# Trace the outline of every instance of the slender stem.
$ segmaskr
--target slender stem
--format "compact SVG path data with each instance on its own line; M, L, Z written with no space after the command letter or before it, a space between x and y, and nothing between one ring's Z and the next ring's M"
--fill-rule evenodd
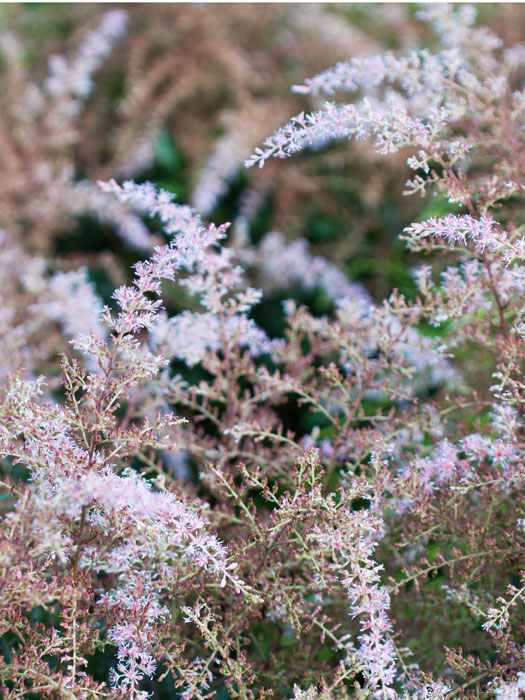
M504 313L504 307L498 294L492 273L490 261L486 257L485 252L483 255L483 263L487 271L490 288L496 302L497 307L500 320L500 328L505 338L508 338L509 333L506 319Z
M73 561L73 573L75 580L77 576L79 558L80 558L81 549L83 542L82 536L85 524L86 517L88 509L88 506L82 506L80 523L77 535L77 545Z

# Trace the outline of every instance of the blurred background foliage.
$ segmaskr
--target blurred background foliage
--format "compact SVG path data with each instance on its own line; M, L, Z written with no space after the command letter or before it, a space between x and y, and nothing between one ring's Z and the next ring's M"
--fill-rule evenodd
M217 223L235 221L247 190L257 192L259 205L250 226L250 236L255 243L269 230L279 230L289 239L304 237L309 241L312 253L326 256L381 299L395 286L409 294L413 287L398 234L427 205L401 196L407 173L404 154L387 159L373 155L368 144L336 144L316 153L309 152L287 162L272 162L263 172L243 170L242 162L252 149L293 114L316 106L289 91L291 86L343 59L393 49L409 50L421 44L423 27L415 18L413 5L247 5L183 5L28 4L0 6L1 30L14 33L24 44L24 60L29 78L38 84L46 77L48 57L54 54L72 55L88 31L95 28L106 10L124 6L130 18L125 38L118 41L95 77L96 86L81 114L77 138L70 155L77 180L90 180L132 176L138 181L150 180L175 194L178 202L189 202L217 142L226 135L231 139L227 157L235 164L225 192L205 215ZM85 215L58 221L47 237L51 240L50 257L61 257L64 265L88 264L98 290L106 300L119 275L125 277L138 255L121 241L111 227ZM150 157L135 167L129 154L145 141L151 142ZM118 269L106 270L105 284L99 257L112 253ZM24 202L12 218L22 219ZM313 303L323 309L322 298Z
M433 44L433 36L416 18L416 4L230 4L60 4L26 3L0 6L0 31L15 34L24 46L23 58L29 79L39 84L47 74L47 59L54 54L72 55L87 32L95 28L106 10L123 7L129 15L127 34L118 41L95 77L96 86L79 116L78 135L68 156L77 181L131 177L140 182L148 180L174 193L180 203L195 201L192 195L206 174L208 159L221 140L230 139L217 176L224 175L224 192L203 215L217 223L237 220L248 191L258 201L249 226L249 236L255 244L270 230L278 230L290 240L304 236L314 254L324 255L381 301L395 287L410 297L416 293L409 270L413 263L397 236L412 221L453 211L444 199L405 198L402 193L408 172L405 152L388 158L377 156L366 142L333 144L321 151L304 153L287 162L273 161L262 171L242 169L242 161L263 139L292 115L317 105L290 91L290 87L343 59L377 53L389 49L405 51ZM43 248L45 237L50 257L63 267L85 264L106 303L114 286L129 278L130 267L140 256L114 232L112 226L87 215L55 219L37 244L28 232L27 247ZM509 41L516 40L524 10L518 5L480 5L480 19L494 26ZM11 218L20 223L27 207L23 194ZM310 300L315 311L325 311L326 303L321 291ZM302 300L299 288L285 294ZM139 149L147 151L146 157L135 157Z

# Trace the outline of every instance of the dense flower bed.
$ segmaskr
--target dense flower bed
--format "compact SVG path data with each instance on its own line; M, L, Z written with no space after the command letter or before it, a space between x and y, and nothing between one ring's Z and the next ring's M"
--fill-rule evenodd
M290 242L278 232L252 236L261 201L255 188L246 193L233 226L203 221L226 191L246 148L230 134L221 138L193 194L200 213L154 183L129 180L80 181L65 168L61 187L44 188L46 246L23 243L24 225L11 192L13 231L2 232L0 454L2 458L0 544L1 647L0 690L6 698L252 698L426 700L478 699L517 700L525 693L525 534L523 438L524 282L523 191L525 187L523 45L506 47L490 29L476 25L473 7L426 6L418 18L434 28L433 49L382 53L341 63L294 89L314 100L314 111L299 114L248 156L247 166L327 148L334 139L369 139L382 156L401 151L413 172L405 193L436 196L449 210L408 225L399 233L411 255L413 283L381 300L300 239ZM87 37L73 60L54 57L42 86L30 85L16 108L16 139L27 146L37 134L44 159L77 129L77 116L93 86L91 76L124 31L126 13L113 9ZM87 269L48 269L56 222L89 209L145 254L104 305ZM322 295L323 309L286 298L278 333L258 310L266 301L298 288ZM351 102L318 102L319 95L350 95ZM4 38L4 52L13 57L17 47Z

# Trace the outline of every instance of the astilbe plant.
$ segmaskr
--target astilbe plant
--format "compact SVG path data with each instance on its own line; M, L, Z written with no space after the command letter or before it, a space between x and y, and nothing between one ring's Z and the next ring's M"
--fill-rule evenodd
M156 669L151 653L160 623L170 612L160 601L159 592L167 586L174 594L176 577L188 578L188 565L203 569L222 586L230 582L236 593L255 596L231 570L236 567L215 535L207 533L201 506L184 501L163 490L154 491L151 485L133 470L126 470L126 460L141 449L167 447L166 429L178 420L170 414L136 419L137 402L129 402L126 414L118 420L116 414L121 404L137 387L157 374L164 359L148 351L134 336L151 325L161 302L148 299L148 292L158 293L161 278L171 278L180 266L192 267L210 244L216 243L222 235L220 229L203 229L182 207L178 225L184 228L172 245L158 251L150 262L139 267L135 287L122 287L114 293L121 311L113 316L107 308L103 317L111 334L107 342L94 334L77 336L74 346L96 360L96 368L89 372L64 357L63 366L67 403L38 402L43 390L43 377L32 382L13 375L2 401L2 453L29 470L31 485L19 498L18 486L3 484L16 500L13 510L3 519L2 557L3 587L8 605L2 632L12 629L22 648L15 643L11 661L2 671L3 678L14 681L7 697L16 697L28 690L50 696L97 697L101 688L86 675L84 654L100 644L96 621L109 617L108 639L118 647L118 663L111 675L115 689L109 696L143 697L137 683ZM30 628L21 613L27 605L57 608L64 631ZM89 601L93 599L92 578L100 575L96 610L90 610ZM52 673L45 661L49 654L60 655L59 665ZM57 572L70 571L63 580Z
M225 245L228 227L205 226L195 212L150 185L102 183L102 190L125 205L159 218L172 241L135 266L135 282L114 292L117 311L103 311L104 333L77 334L73 347L89 361L62 359L65 399L46 390L44 379L12 374L1 402L0 448L5 460L1 563L5 660L0 668L5 697L147 697L150 677L170 677L184 699L212 697L225 686L232 698L290 697L311 700L351 697L413 700L454 698L519 699L525 685L523 454L523 269L521 129L523 97L514 79L523 54L521 47L505 50L489 31L475 27L472 8L435 7L425 10L443 44L442 50L351 61L307 82L301 92L347 90L359 96L352 104L331 104L311 115L299 115L255 152L250 165L334 138L374 135L381 153L406 148L415 175L406 190L441 192L462 212L413 224L402 234L413 253L429 253L431 264L414 270L418 293L409 299L396 291L381 305L298 242L289 247L276 233L245 249ZM253 272L269 290L303 280L306 287L323 287L333 302L333 313L320 317L290 301L285 304L285 337L271 338L252 319L262 293L248 285ZM108 644L117 649L112 671L105 681L89 673L89 660ZM170 319L162 309L162 293L175 283L191 307Z

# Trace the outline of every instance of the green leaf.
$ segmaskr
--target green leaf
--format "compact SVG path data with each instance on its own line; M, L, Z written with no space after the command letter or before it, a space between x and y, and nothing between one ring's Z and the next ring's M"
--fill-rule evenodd
M170 173L175 173L181 171L184 166L182 155L174 142L171 135L166 128L160 130L155 143L154 152L156 164Z

